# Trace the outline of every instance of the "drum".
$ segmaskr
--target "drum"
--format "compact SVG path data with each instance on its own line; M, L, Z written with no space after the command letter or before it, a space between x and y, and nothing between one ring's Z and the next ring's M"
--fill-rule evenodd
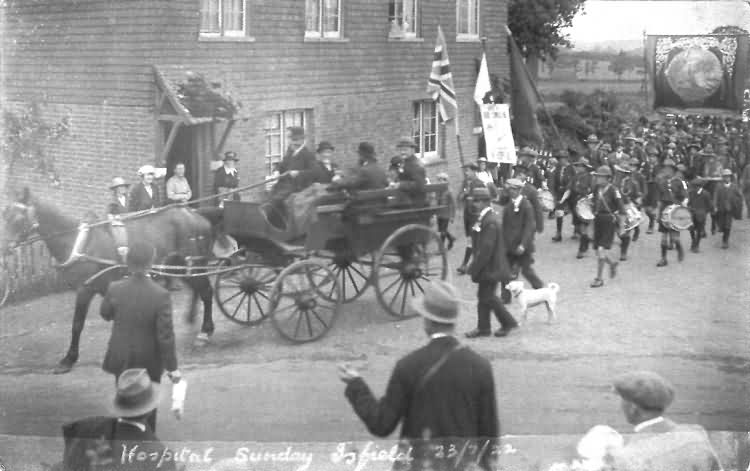
M644 219L642 214L635 204L631 203L625 204L626 215L624 223L623 231L627 232L628 231L632 230L640 225Z
M689 209L680 205L673 204L673 205L668 206L662 211L661 218L662 224L668 228L675 231L688 230L692 225L692 215Z
M547 190L539 190L539 199L544 210L548 212L554 210L555 206L554 198L551 192Z
M589 196L581 199L577 202L576 207L576 213L580 219L586 222L593 221L594 217L593 210L593 195L589 195Z

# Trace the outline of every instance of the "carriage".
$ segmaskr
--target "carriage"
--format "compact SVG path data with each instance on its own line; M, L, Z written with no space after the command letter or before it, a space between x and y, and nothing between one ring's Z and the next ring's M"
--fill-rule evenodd
M297 344L317 340L330 330L344 304L359 298L370 285L374 288L377 300L385 312L399 320L412 316L408 302L423 292L424 284L432 279L445 279L447 275L447 258L440 236L431 226L433 217L445 207L437 205L448 184L426 185L427 205L404 204L402 192L394 189L376 190L326 195L317 201L312 219L301 236L284 221L280 224L273 205L267 202L225 201L223 211L224 230L238 242L239 250L223 260L214 285L217 303L222 313L233 322L248 326L258 325L269 317L283 338Z

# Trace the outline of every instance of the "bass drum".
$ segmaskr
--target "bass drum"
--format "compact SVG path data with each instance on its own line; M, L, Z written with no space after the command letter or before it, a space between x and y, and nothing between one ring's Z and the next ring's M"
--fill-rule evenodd
M554 198L552 194L549 190L540 190L539 195L539 199L544 210L548 212L555 210L555 205Z
M589 195L589 196L582 198L577 202L576 207L576 213L579 218L585 222L589 222L593 221L594 217L593 210L593 195Z
M689 209L680 205L674 204L669 206L668 206L662 211L661 218L662 224L673 231L680 231L687 230L693 225L692 220L692 215Z
M642 212L638 209L636 205L632 203L625 204L626 215L624 223L623 231L627 232L628 231L632 230L640 225L644 219Z

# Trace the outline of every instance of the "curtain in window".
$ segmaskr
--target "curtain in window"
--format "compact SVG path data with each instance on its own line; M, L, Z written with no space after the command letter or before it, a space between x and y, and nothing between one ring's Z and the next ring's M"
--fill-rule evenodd
M437 150L437 107L435 102L423 102L423 123L424 145L424 152L433 152Z
M306 31L320 32L320 4L321 0L306 0Z
M324 26L324 33L339 33L339 0L325 0L325 8L324 17L325 21Z
M244 15L243 6L244 0L223 0L223 22L225 31L244 31L243 23Z
M220 33L219 16L219 0L201 0L200 9L201 17L200 30L201 32Z
M404 32L411 33L416 33L416 0L403 0L403 28Z

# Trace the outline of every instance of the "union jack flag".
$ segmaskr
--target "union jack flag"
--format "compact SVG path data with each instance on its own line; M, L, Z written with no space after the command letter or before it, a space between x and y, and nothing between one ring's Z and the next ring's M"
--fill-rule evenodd
M438 25L438 35L434 53L431 71L428 81L427 93L431 94L433 99L438 101L441 117L444 121L448 121L457 116L457 106L455 89L453 81L445 39L441 27Z

